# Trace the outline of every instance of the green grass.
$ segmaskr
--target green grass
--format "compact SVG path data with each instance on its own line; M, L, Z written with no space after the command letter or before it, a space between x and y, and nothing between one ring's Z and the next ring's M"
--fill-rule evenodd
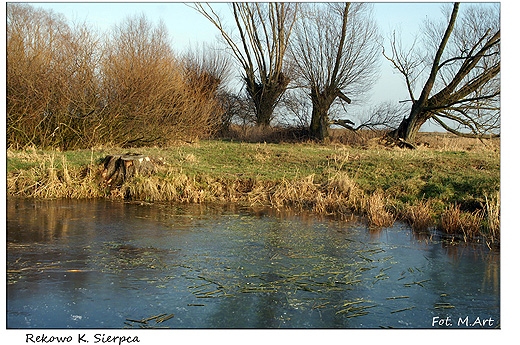
M317 182L324 182L334 173L340 171L346 172L365 192L372 193L380 188L386 194L403 202L415 201L421 199L438 199L446 203L459 203L463 205L484 201L484 196L489 195L499 190L500 162L499 154L425 150L410 151L406 150L364 149L333 145L301 144L255 144L219 141L202 141L196 144L163 149L153 148L142 148L131 150L124 150L116 148L68 151L64 152L35 150L8 151L7 172L9 174L39 166L44 159L51 160L55 168L62 169L64 158L68 169L80 168L92 163L99 163L106 155L130 151L163 158L170 170L182 172L191 177L205 175L221 179L252 179L268 181L292 180L314 175Z
M288 144L251 144L216 141L206 141L193 146L187 146L163 151L166 161L173 166L179 167L190 176L201 174L209 174L216 177L223 177L238 176L248 178L257 178L263 180L272 180L277 181L283 178L291 179L317 173L321 173L326 166L327 160L318 147Z

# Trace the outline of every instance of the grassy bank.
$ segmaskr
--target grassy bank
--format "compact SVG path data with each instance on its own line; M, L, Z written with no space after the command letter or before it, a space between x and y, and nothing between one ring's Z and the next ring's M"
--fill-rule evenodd
M276 144L206 141L164 149L152 148L141 148L136 152L162 159L164 163L152 177L137 176L126 181L120 189L110 190L100 182L100 161L107 155L128 152L117 147L62 152L33 150L7 150L7 191L10 196L45 198L86 198L103 197L150 201L167 201L193 203L212 202L235 202L247 205L261 205L278 208L291 208L344 217L354 213L366 216L371 226L387 226L397 219L406 221L419 231L435 228L467 240L484 240L492 244L499 241L499 213L500 163L499 142L481 142L429 135L427 147L422 146L418 150L388 149L372 141L356 148L339 144L320 145L314 144Z

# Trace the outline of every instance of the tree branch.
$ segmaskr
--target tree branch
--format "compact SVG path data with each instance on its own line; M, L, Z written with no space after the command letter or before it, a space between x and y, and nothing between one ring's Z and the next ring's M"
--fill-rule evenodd
M432 118L434 120L442 127L447 131L458 136L469 138L485 139L489 139L496 138L500 137L500 134L484 134L468 133L464 133L456 130L450 127L436 116L437 115L433 115Z
M440 67L439 66L441 57L448 42L448 40L452 32L455 25L457 15L460 3L455 3L452 11L449 23L445 31L444 35L435 55L429 77L424 86L418 101L419 106L422 106L428 99L430 93L434 85L436 77Z

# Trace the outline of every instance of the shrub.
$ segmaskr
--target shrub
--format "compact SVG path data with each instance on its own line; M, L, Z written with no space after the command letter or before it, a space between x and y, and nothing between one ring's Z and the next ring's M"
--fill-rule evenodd
M190 141L211 136L219 127L223 111L218 89L222 80L211 70L212 65L207 63L198 67L191 61L175 58L164 23L154 26L144 16L128 18L111 30L104 41L84 24L71 27L62 15L23 4L7 4L7 145L14 148L33 146L41 148L58 148L66 150L104 145L128 146L163 145L182 140Z

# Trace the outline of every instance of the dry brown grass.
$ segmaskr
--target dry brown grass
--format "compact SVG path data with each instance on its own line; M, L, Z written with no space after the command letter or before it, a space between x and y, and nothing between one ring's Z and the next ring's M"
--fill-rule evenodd
M500 236L500 194L498 191L495 196L491 197L485 196L486 203L485 204L485 227L487 230L487 236L492 243L499 240Z
M92 166L88 166L82 169L69 167L65 157L63 157L59 168L54 155L46 155L39 165L28 169L21 169L16 173L10 174L7 178L7 190L10 195L24 197L29 197L46 199L57 198L76 198L78 199L103 197L103 192L99 185L97 178L97 167Z
M407 205L402 213L402 217L414 230L419 231L425 231L429 229L435 223L433 215L432 202L431 200L422 200L412 205Z
M395 216L387 210L387 206L388 202L382 191L378 190L367 198L366 214L370 225L377 227L387 227L392 225L395 220Z
M225 137L236 141L252 143L272 143L295 142L305 142L310 140L307 130L299 128L271 127L261 127L250 125L238 125L232 124L226 134Z
M464 241L469 241L478 238L481 234L481 227L483 223L483 218L484 216L482 210L477 210L473 212L466 212L461 210L459 205L450 205L441 216L438 227L447 234L456 236L461 235Z
M385 133L384 131L376 130L368 130L364 129L356 131L355 132L350 130L344 129L339 129L335 128L330 130L330 136L331 142L346 145L357 147L371 147L377 145L380 139Z
M314 175L311 175L295 181L290 181L286 179L282 179L280 183L276 185L273 192L270 196L270 201L273 206L277 208L290 207L295 207L299 209L314 209L317 197L321 194L319 187L319 185L314 182Z
M342 214L349 212L359 212L363 209L365 194L361 188L357 184L346 172L338 171L330 177L327 182L328 199L330 200L329 204L330 204L329 208L331 212L339 212Z
M436 133L420 132L417 137L417 143L420 148L427 148L442 151L474 151L478 152L485 151L489 151L500 152L500 138L477 140L479 139L467 138L448 133Z
M430 132L419 132L417 136L417 145L419 150L426 149L431 149L439 151L465 151L482 152L487 151L500 152L500 138L486 139L481 140L470 138L461 137L450 133ZM330 134L331 142L356 147L372 148L381 147L381 143L380 139L385 135L385 131L364 130L360 130L356 132L344 129L331 129Z

